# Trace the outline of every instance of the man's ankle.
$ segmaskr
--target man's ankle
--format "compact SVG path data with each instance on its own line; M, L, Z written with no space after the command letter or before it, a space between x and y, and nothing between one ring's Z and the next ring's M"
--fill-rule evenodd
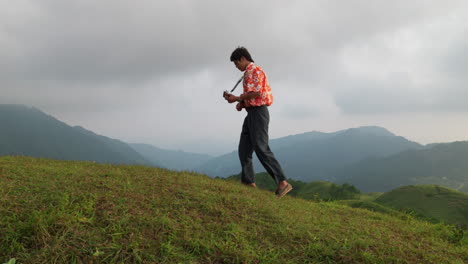
M284 180L280 182L279 181L278 186L279 188L284 187L288 185L288 182L285 180Z

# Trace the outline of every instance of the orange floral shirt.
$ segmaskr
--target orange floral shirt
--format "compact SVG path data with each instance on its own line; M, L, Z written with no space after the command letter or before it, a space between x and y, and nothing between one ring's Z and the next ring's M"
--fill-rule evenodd
M270 106L273 102L273 97L270 86L268 82L266 74L260 66L256 65L252 62L247 66L244 74L243 85L244 93L255 92L260 92L260 96L255 98L244 101L247 107L252 106L260 106L265 105Z

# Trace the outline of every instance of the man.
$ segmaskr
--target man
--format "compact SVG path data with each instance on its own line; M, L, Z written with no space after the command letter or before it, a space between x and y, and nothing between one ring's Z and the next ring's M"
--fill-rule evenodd
M244 107L248 113L244 121L240 139L238 152L242 168L241 179L242 183L256 188L252 159L253 150L255 151L261 163L277 184L276 196L281 197L292 190L292 186L287 182L283 170L270 149L268 142L269 111L267 107L273 103L273 98L267 78L264 72L259 66L255 64L247 49L243 47L239 47L232 52L230 59L240 71L244 71L243 84L243 92L239 97L226 92L223 97L230 103L238 102L235 108L240 112Z

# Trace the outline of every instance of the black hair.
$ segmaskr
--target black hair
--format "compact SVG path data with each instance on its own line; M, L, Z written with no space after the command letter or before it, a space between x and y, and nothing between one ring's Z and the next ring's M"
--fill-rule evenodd
M240 60L242 58L240 57L245 57L248 61L253 62L255 62L254 61L251 56L247 49L245 47L241 47L241 46L237 48L232 52L230 59L230 61Z

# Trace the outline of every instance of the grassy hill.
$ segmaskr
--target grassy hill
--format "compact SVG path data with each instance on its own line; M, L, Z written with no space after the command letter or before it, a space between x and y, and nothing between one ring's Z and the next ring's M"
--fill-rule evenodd
M386 192L396 188L408 185L423 185L434 184L446 187L463 192L468 191L468 141L458 142L440 144L436 144L421 150L411 150L402 152L389 157L368 159L341 169L335 176L338 182L347 182L352 184L364 192L376 191L381 192Z
M380 204L370 200L340 200L339 202L340 204L344 204L354 208L361 208L390 215L404 219L405 219L412 216L408 214L386 206Z
M376 202L396 209L410 211L429 220L446 222L447 223L466 227L468 224L468 194L463 193L439 186L433 185L419 185L417 186L407 186L399 188L383 194L376 199Z
M383 195L380 193L362 193L352 185L346 184L340 185L326 181L304 182L288 179L294 188L290 193L290 195L308 200L323 201L339 201L339 203L355 208L361 208L390 215L401 218L407 218L410 214L420 219L436 223L445 223L455 225L463 228L467 228L468 218L468 195L460 192L436 185L428 186L407 186L403 188L396 189ZM256 174L256 183L259 188L271 191L276 191L276 185L270 176L266 173ZM240 182L240 175L234 175L225 179ZM381 195L382 199L378 199Z
M275 191L277 187L276 184L272 178L268 173L264 172L262 173L257 173L255 176L256 183L257 187L261 189L266 190L273 192ZM305 186L307 185L307 183L290 179L288 179L288 182L293 186L293 190L288 194L290 195L297 196L299 191ZM236 174L231 176L227 178L222 178L220 179L225 179L234 183L237 184L239 183L241 179L241 175L240 174Z
M447 226L431 224L410 218L405 220L361 209L356 209L330 202L313 202L287 196L278 200L272 192L248 187L228 181L214 179L201 175L140 166L106 165L89 162L60 161L22 157L0 157L0 264L14 257L21 263L468 263L467 239L462 239Z
M349 199L355 199L361 197L360 191L353 187L346 184L340 185L329 182L321 181L317 181L306 183L298 180L288 179L287 181L293 186L293 190L288 194L309 200L323 200L327 201ZM257 186L258 188L271 191L275 191L277 187L274 181L268 173L258 173L255 177ZM241 176L238 174L225 178L232 181L240 182Z
M354 199L360 197L360 191L353 186L346 184L340 185L333 183L322 181L312 182L308 183L299 191L298 196L305 199L316 199L329 201L330 200L335 200Z

